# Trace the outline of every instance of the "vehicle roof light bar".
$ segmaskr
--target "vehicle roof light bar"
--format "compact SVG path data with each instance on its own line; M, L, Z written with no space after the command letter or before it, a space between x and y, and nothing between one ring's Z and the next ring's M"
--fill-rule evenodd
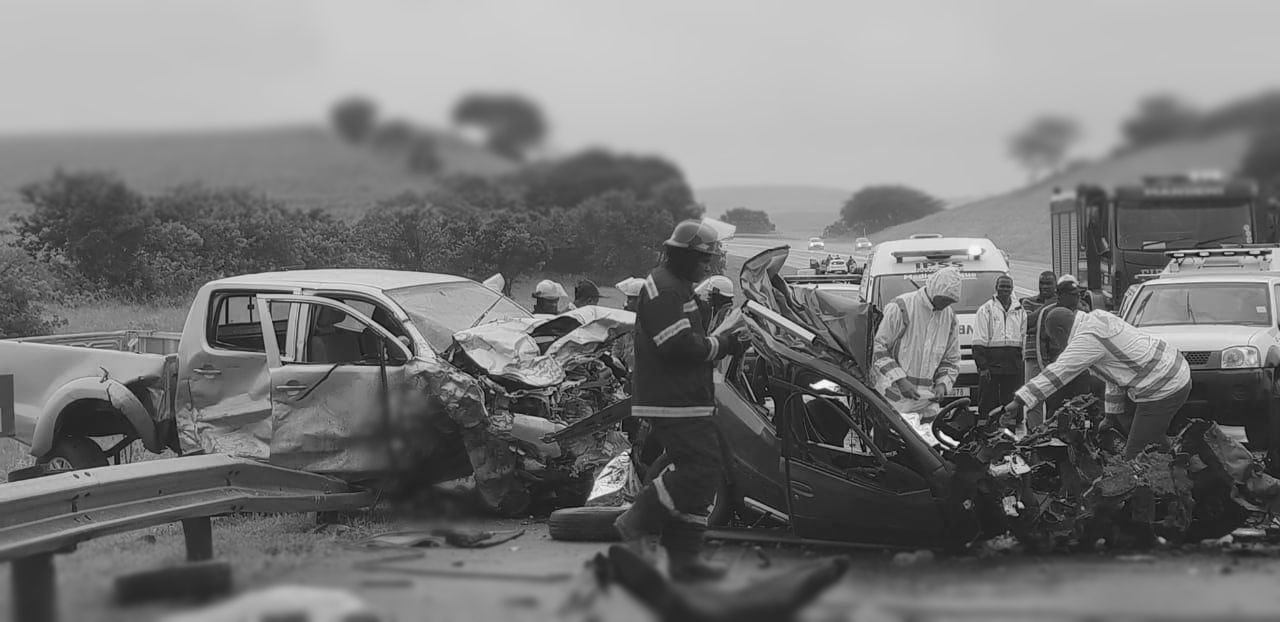
M1268 257L1273 254L1274 249L1270 248L1264 249L1225 248L1223 249L1196 249L1165 251L1164 254L1169 257L1175 259L1183 259L1191 257L1198 257L1202 258L1215 257L1236 257L1240 256L1263 257Z
M977 257L982 255L986 249L976 245L968 248L958 249L941 249L903 250L893 251L889 254L894 257L899 264L905 258L957 257L961 256L970 257Z

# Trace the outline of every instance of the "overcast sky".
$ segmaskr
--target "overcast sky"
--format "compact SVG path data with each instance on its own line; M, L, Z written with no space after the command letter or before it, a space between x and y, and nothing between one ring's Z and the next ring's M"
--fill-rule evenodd
M387 113L442 125L459 94L475 89L522 92L541 102L553 124L553 145L560 151L596 144L671 157L697 186L745 183L805 183L854 189L868 182L905 182L942 196L981 194L1015 186L1023 176L1006 155L1006 137L1038 112L1061 112L1077 118L1087 133L1077 152L1099 154L1116 143L1118 124L1147 92L1171 90L1204 107L1280 84L1280 1L1075 0L759 1L315 0L0 0L0 132L227 127L324 120L329 105L340 96L363 92L378 101Z

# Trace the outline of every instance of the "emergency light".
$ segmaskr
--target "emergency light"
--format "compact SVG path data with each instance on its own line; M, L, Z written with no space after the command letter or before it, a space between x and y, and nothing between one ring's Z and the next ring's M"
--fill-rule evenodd
M889 254L894 257L898 263L902 263L904 258L912 258L945 259L955 257L969 257L973 259L979 258L985 251L981 246L974 245L970 247L962 249L935 249L905 250L893 251Z
M1171 272L1180 272L1183 263L1188 259L1199 260L1195 265L1196 269L1211 268L1243 268L1249 260L1257 265L1260 271L1269 271L1274 248L1250 248L1236 247L1234 248L1206 249L1192 249L1168 251L1164 253L1171 260L1167 270Z

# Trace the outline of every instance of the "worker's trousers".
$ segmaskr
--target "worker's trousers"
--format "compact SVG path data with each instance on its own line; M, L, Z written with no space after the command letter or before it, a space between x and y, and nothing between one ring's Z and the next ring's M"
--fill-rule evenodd
M1135 402L1126 399L1126 409L1124 414L1116 416L1118 422L1128 435L1124 456L1129 459L1135 457L1151 444L1156 444L1163 448L1168 448L1168 429L1174 417L1188 399L1192 386L1188 382L1184 387L1174 394L1163 399L1153 401Z
M1016 391L1022 386L1023 381L1022 376L1015 374L992 374L980 378L979 393L979 412L985 415L1002 406L1011 402Z

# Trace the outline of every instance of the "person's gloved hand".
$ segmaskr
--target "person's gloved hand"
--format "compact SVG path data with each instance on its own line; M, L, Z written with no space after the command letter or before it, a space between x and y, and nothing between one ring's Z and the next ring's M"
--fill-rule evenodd
M993 416L999 413L999 422L1002 427L1010 429L1016 429L1023 419L1024 409L1024 405L1017 398L989 414Z
M914 385L904 378L900 378L893 384L903 396L905 399L919 399L920 396Z

